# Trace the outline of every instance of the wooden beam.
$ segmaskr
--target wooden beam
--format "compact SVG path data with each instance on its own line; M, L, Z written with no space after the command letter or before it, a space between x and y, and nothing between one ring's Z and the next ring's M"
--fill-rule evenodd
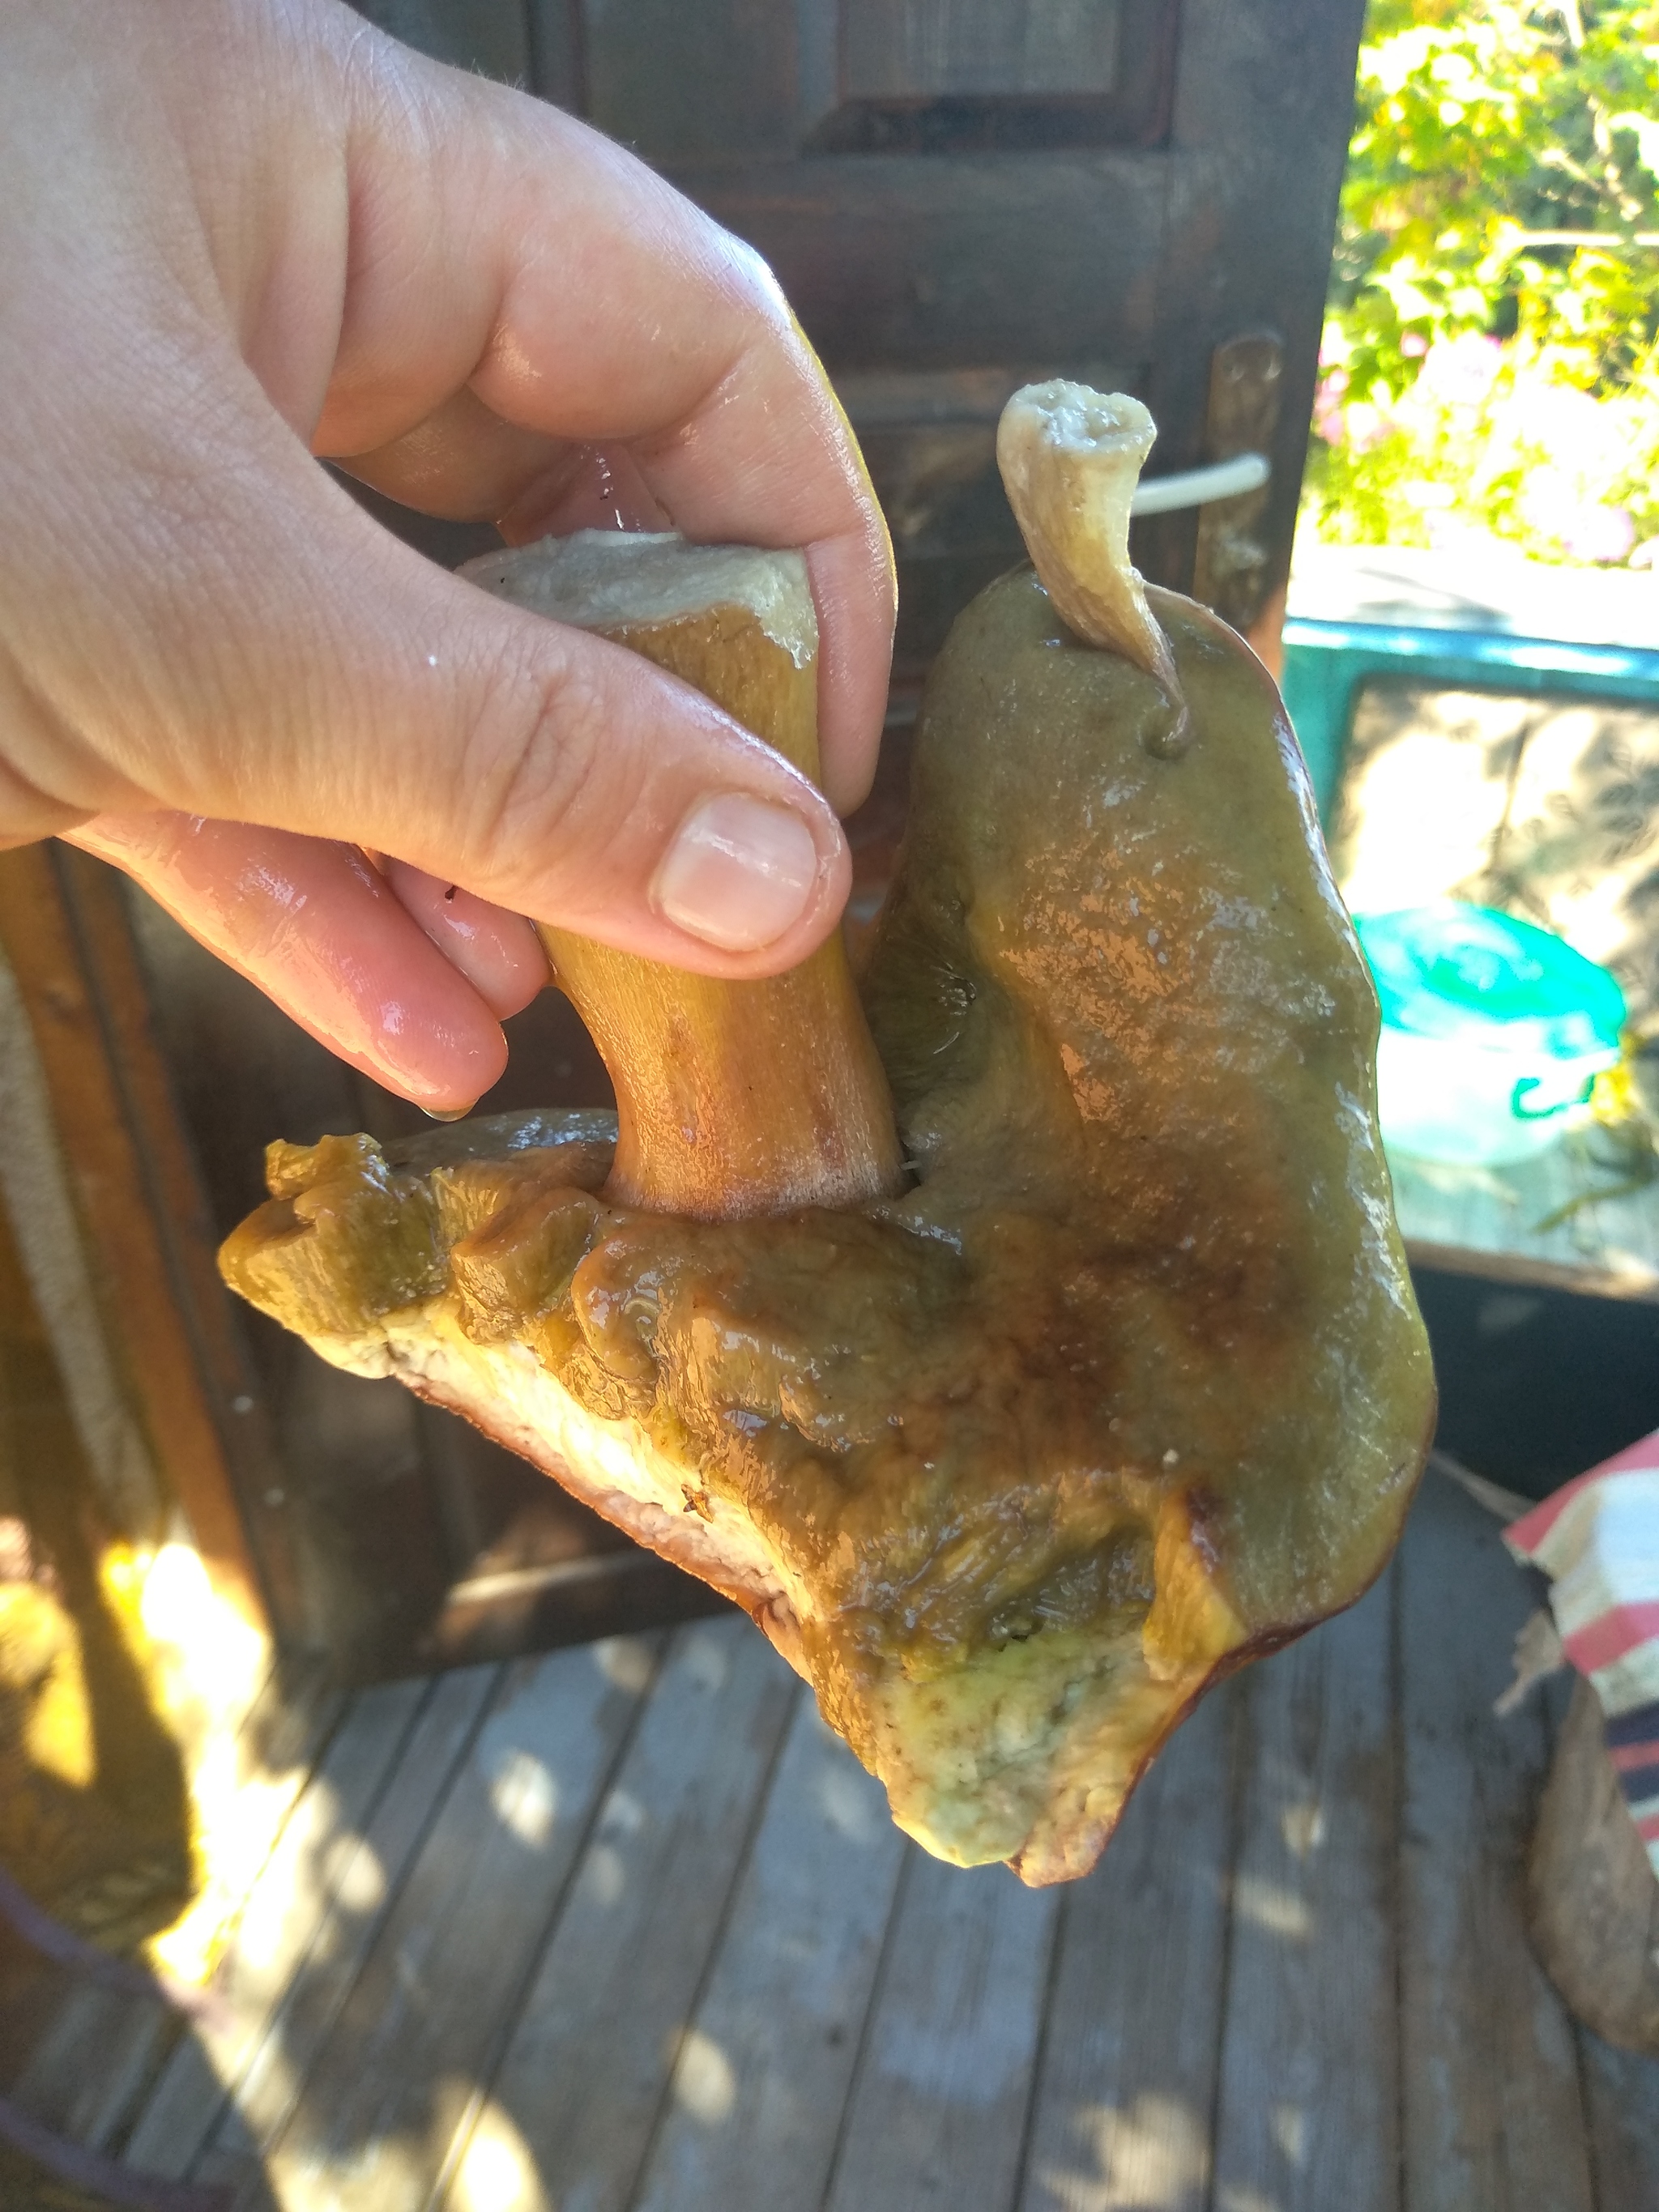
M1407 1234L1404 1245L1412 1267L1436 1273L1472 1275L1506 1287L1562 1291L1582 1296L1659 1304L1659 1274L1637 1264L1623 1270L1590 1261L1582 1266L1480 1246L1442 1243Z
M106 1340L132 1407L172 1494L184 1512L212 1585L262 1632L269 1632L264 1593L240 1508L232 1464L256 1480L270 1462L252 1379L214 1264L214 1236L151 1028L148 999L116 878L101 864L58 844L38 844L0 854L0 940L33 1033Z

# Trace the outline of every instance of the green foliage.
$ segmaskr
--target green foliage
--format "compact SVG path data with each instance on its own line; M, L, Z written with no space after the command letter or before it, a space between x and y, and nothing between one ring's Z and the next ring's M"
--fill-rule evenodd
M1431 542L1437 518L1452 511L1550 558L1620 559L1659 527L1659 0L1372 0L1359 70L1357 122L1344 190L1309 494L1320 534L1360 542Z

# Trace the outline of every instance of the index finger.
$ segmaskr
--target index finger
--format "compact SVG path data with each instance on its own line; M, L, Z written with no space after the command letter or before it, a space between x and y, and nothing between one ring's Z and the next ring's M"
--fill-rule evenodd
M358 42L348 71L350 256L337 355L313 445L337 459L380 449L415 428L466 386L500 419L539 438L627 445L651 494L688 538L803 549L820 618L820 720L827 787L844 806L867 787L885 703L895 605L891 549L855 442L812 350L760 258L622 149L550 106L374 40Z

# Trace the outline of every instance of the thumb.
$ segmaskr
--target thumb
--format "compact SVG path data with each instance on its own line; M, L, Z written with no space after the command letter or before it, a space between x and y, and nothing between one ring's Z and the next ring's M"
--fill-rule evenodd
M305 453L237 363L229 374L251 387L239 421L205 445L200 426L220 409L180 409L147 431L126 425L121 469L81 530L35 532L24 577L27 618L6 623L31 712L9 718L3 739L13 782L57 802L65 819L151 806L364 844L503 906L668 963L735 977L775 973L802 960L830 931L844 902L851 870L839 823L810 781L701 696L623 648L505 605L437 568L385 532Z

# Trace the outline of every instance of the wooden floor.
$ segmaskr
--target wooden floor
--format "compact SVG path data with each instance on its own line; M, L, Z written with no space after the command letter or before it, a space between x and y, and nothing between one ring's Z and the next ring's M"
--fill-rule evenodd
M1491 1711L1534 1592L1498 1547L1496 1522L1444 1479L1431 1476L1396 1568L1358 1609L1212 1697L1152 1772L1096 1875L1066 1889L1030 1893L1000 1868L963 1874L933 1863L892 1831L877 1791L749 1625L735 1619L316 1702L266 1747L252 1880L216 2016L183 2034L128 1999L77 1993L35 2037L13 2092L33 2114L152 2173L230 2184L246 2212L1646 2212L1659 2205L1659 2070L1574 2031L1533 1962L1520 1927L1519 1869L1551 1726L1544 1696L1501 1722Z

